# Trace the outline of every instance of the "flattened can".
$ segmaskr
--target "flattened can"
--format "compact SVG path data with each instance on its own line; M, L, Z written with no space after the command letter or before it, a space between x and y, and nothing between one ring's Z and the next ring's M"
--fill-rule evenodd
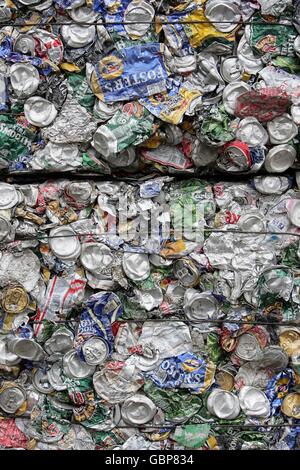
M248 145L244 142L237 140L229 142L222 147L222 150L217 160L217 164L220 169L227 172L240 172L249 171L251 167L252 163L250 149Z
M13 45L13 50L22 54L27 55L34 56L35 54L35 41L31 34L19 34L16 39Z
M35 370L35 372L32 379L32 382L34 386L40 393L45 394L49 394L53 392L54 390L48 378L47 372L43 371L45 370L41 368Z
M49 101L39 96L34 96L27 99L24 106L24 110L25 116L29 123L37 127L44 127L48 126L53 122L57 115L57 111L54 105Z
M75 182L70 182L65 186L64 191L64 197L69 205L77 209L81 209L88 206L91 202L92 192L92 185L88 182L82 182L84 181L79 182L73 181Z
M150 274L150 265L149 258L147 254L139 253L132 253L128 252L124 254L122 260L122 266L125 273L128 278L136 281L140 281L144 280L148 278Z
M239 415L240 411L240 407L239 400L237 396L231 392L225 390L217 389L211 392L208 398L207 403L207 407L210 413L216 416L220 419L235 419Z
M269 401L263 391L260 390L254 387L249 386L245 386L240 389L239 397L240 405L244 413L249 416L265 418L270 415L270 405Z
M49 339L45 342L44 347L45 351L55 360L60 357L67 352L72 349L73 345L74 337L73 333L70 330L63 326L61 326L55 331Z
M123 419L126 423L136 425L140 425L145 424L152 420L157 412L157 409L154 403L146 396L142 394L137 393L131 397L126 399L122 405L121 410L121 414Z
M250 333L246 333L239 337L236 348L235 353L240 359L248 361L259 360L262 356L262 354L260 346L256 336Z
M216 373L215 378L216 382L221 389L229 391L232 391L234 387L234 382L235 384L234 378L236 374L236 370L234 366L230 363L228 363L223 366L219 367Z
M281 410L286 416L291 417L295 419L300 419L300 393L288 393L284 398L281 405Z
M124 27L127 33L130 37L134 39L139 38L145 35L150 27L150 26L155 14L154 8L147 2L143 0L134 0L129 3L124 13L124 19L125 23Z
M242 78L243 72L243 67L238 58L236 57L225 57L221 62L220 72L223 79L225 81L228 83L238 81Z
M26 63L18 63L12 65L10 69L10 80L12 87L18 98L22 98L27 97L33 94L37 89L39 85L40 80L38 71L33 65Z
M122 314L122 305L118 296L111 292L100 292L91 296L86 302L85 307L81 315L79 324L75 340L75 348L80 358L88 364L93 365L102 364L111 353L113 349L114 337L112 331L112 323L116 321Z
M26 393L24 389L15 383L11 382L4 382L0 389L0 408L7 413L12 414L16 413L24 404L26 400Z
M65 260L75 260L80 256L81 246L79 240L72 228L68 226L61 227L57 227L51 230L49 235L49 244L51 249L56 257Z
M24 338L21 337L11 340L8 347L10 351L18 356L23 359L29 359L27 360L37 361L41 360L45 357L45 353L41 345L36 342L32 339Z
M200 279L200 275L198 270L194 263L191 259L187 258L183 258L175 261L173 268L174 275L179 281L182 286L187 287L195 287L199 283Z
M65 354L63 358L63 370L65 374L70 378L77 379L83 379L93 375L95 371L95 366L89 365L78 357L78 355L75 350L71 350Z
M4 289L2 297L2 307L7 313L14 314L22 313L28 305L29 301L29 297L27 293L23 287L19 286L15 286L13 287L9 287Z

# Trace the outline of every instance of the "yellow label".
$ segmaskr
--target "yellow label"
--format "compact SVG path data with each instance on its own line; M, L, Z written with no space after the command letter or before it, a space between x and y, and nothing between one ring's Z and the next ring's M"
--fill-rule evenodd
M186 249L186 245L184 241L185 240L179 240L175 242L167 242L165 248L162 249L160 253L161 255L162 256L167 258L168 257L176 255L180 253Z
M123 74L124 68L124 64L121 58L118 57L114 55L110 55L108 56L103 58L99 63L99 72L102 77L106 80L111 80L115 79L119 77Z
M295 331L291 330L287 330L280 334L279 339L279 343L280 345L289 356L293 356L299 354L300 350L300 335Z
M218 446L218 444L216 438L214 436L210 436L207 440L208 447L212 450L217 450Z
M143 142L142 146L145 148L149 148L153 149L154 148L158 148L161 144L162 142L160 137L158 136L154 136Z
M47 267L43 266L42 269L42 276L45 283L48 283L49 279L50 279L51 273L49 269Z
M166 122L176 125L180 123L184 114L187 110L193 100L201 96L200 92L196 90L190 91L182 87L179 91L176 101L173 96L169 98L167 93L162 93L159 97L166 96L166 101L171 103L174 101L173 106L168 107L167 111L162 111L159 116L160 119ZM157 101L158 106L160 101L156 98L157 95L148 98L154 105Z
M227 33L223 33L217 30L207 19L204 13L204 8L205 0L200 0L196 3L198 3L199 7L184 19L183 23L185 21L190 24L185 24L184 27L185 32L189 38L191 46L195 48L200 46L204 40L212 38L223 38L231 42L235 41L235 35L233 32ZM192 24L188 22L202 22Z
M104 101L104 96L99 85L96 73L94 70L91 75L90 82L91 80L91 86L92 90L95 95L99 100Z
M81 71L79 67L72 63L71 63L64 62L60 64L60 68L65 71L70 72L79 72Z

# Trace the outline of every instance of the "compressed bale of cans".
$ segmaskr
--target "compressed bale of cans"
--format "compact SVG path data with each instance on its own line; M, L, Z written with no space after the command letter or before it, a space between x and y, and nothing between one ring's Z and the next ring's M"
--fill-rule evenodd
M117 0L4 0L0 6L0 435L1 449L64 450L202 450L299 449L300 250L299 245L300 211L298 162L300 19L300 0Z
M17 0L13 3L4 0L0 7L0 79L1 85L0 108L0 170L5 173L34 172L61 172L66 171L107 174L141 173L158 172L168 174L210 174L216 170L234 174L259 172L281 173L297 165L299 110L299 33L300 3L296 0L191 0L184 1L138 0Z
M0 444L2 448L39 449L293 449L299 448L299 380L300 308L299 191L296 179L282 176L258 176L240 183L219 180L214 182L197 179L182 180L167 175L132 182L55 180L29 184L0 183L1 205L1 256L0 260L1 306L0 364L1 374L0 397Z

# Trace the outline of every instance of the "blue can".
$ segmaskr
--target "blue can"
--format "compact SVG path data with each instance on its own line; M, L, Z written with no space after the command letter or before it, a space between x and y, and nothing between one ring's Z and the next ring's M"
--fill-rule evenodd
M211 362L207 362L203 359L198 357L193 354L188 352L174 357L167 358L161 363L157 369L146 374L157 386L161 388L172 389L176 388L187 389L191 391L191 393L202 393L210 388L214 381L215 370L216 366Z
M78 328L75 340L75 348L79 357L89 365L97 365L103 363L112 352L113 348L114 340L112 329L112 324L122 315L122 305L118 296L111 292L100 292L93 295L86 301L84 310L81 314Z

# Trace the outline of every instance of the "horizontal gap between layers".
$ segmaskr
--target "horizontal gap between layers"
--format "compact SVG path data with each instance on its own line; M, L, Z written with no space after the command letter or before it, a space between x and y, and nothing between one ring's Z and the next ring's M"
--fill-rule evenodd
M164 322L168 323L177 322L192 324L196 327L198 323L211 324L217 324L226 323L236 325L269 325L274 327L289 326L296 326L300 327L300 320L294 322L290 321L284 322L270 322L242 320L228 320L224 319L216 320L203 319L195 320L189 320L182 318L169 319L163 318L131 319L123 319L121 318L115 321L121 323L138 323L155 322L159 323ZM62 324L75 323L76 324L80 322L80 318L76 319L72 319L60 320L51 320L47 319L41 320L36 320L30 321L30 324L41 324L45 322L56 324ZM173 313L174 315L177 313Z
M117 425L111 428L111 430L118 429L130 429L135 428L140 430L147 429L172 429L178 427L183 427L187 425L199 425L207 424L213 427L238 428L248 428L252 429L259 428L264 428L265 433L267 428L278 428L289 427L293 428L298 427L300 428L300 424L295 423L287 424L289 423L267 424L245 424L219 423L219 424L215 421L211 422L207 421L200 423L191 421L187 421L183 423L178 423L173 425L169 424L165 425L135 425ZM31 418L11 414L9 415L1 415L0 418L8 419L13 418L17 418L29 420ZM82 424L77 422L71 424ZM87 429L93 432L93 429Z
M97 182L123 182L137 186L145 181L152 180L158 177L167 176L178 181L183 181L195 179L215 183L217 178L221 178L223 182L230 182L235 183L248 181L256 177L271 176L276 177L281 176L295 178L297 172L300 172L300 164L299 167L292 167L281 173L274 173L265 171L261 169L255 173L230 173L217 170L209 167L210 173L207 172L208 167L203 167L203 171L195 173L171 174L164 174L155 172L151 173L129 173L120 175L120 171L115 174L107 174L96 172L77 170L58 171L30 170L26 169L22 170L14 170L0 169L0 182L9 182L12 184L35 184L55 179L67 179L71 178L75 180L91 180ZM80 142L73 144L80 146ZM17 182L22 178L22 183ZM215 149L220 147L211 147Z
M3 249L6 245L10 245L16 242L28 241L32 241L36 240L40 242L58 238L59 239L65 238L82 237L90 237L95 236L99 237L103 241L111 239L109 238L117 237L122 238L122 232L120 235L114 234L105 234L101 233L94 231L96 232L76 233L72 234L52 235L52 236L45 234L45 236L25 237L25 236L19 239L16 239L10 242L0 243L0 249ZM254 231L232 230L210 229L204 228L202 232L209 233L239 234L248 235L254 235L261 236L265 235L276 236L291 236L300 238L300 233L286 232L260 231ZM149 232L140 232L133 229L124 234L124 236L129 234L129 235L134 233L137 235L149 235ZM144 251L138 250L136 251L130 250L124 252L135 253L145 253ZM70 224L65 225L61 225L54 228L68 228ZM183 230L183 234L187 235L189 233L196 234L192 231L187 231ZM114 251L124 251L121 249L114 249ZM125 241L124 243L129 243L130 239L129 242ZM88 219L81 219L84 220L90 220Z
M79 21L74 21L70 20L69 22L55 22L51 21L43 23L43 26L49 25L60 26L73 24L86 25L90 26L92 25L96 26L99 25L104 26L108 26L121 25L119 26L128 25L159 25L171 25L212 24L230 24L238 26L249 25L253 24L253 21L214 21L204 20L182 21L133 21L129 22L123 21L93 21L89 22ZM32 27L39 26L41 23L26 23L25 19L23 23L18 23L13 21L7 22L0 22L0 28L5 26L22 27ZM268 22L260 21L255 23L255 25L267 25L272 26L276 25L285 26L291 26L293 23L293 21L283 22Z

